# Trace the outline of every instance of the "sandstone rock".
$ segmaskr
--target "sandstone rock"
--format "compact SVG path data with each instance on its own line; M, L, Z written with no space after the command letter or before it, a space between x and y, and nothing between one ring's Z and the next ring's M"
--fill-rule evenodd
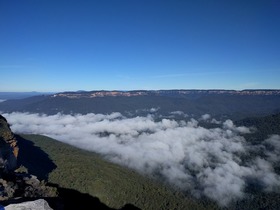
M17 168L17 158L19 149L17 145L17 141L12 132L7 121L4 117L0 115L0 177L2 177L2 173L7 173L11 172Z
M47 186L45 182L39 180L36 176L29 174L27 169L23 166L17 168L17 157L19 149L17 145L17 141L12 132L7 121L4 117L0 115L0 201L7 201L16 197L34 198L37 197L57 197L57 190L55 187Z
M39 200L25 202L16 204L11 204L5 207L5 210L52 210L52 209L47 202L43 199L37 199Z

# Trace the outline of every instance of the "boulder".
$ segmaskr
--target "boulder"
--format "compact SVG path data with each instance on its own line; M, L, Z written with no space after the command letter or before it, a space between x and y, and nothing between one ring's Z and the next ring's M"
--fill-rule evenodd
M11 204L7 206L4 207L5 210L37 210L52 210L52 209L47 202L43 199L36 199L38 200L24 202L16 204Z

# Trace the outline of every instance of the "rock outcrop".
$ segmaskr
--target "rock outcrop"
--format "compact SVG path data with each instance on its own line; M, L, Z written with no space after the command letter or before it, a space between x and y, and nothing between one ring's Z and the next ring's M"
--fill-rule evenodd
M19 153L19 148L17 144L17 140L15 136L11 130L9 125L7 121L4 117L0 115L0 201L5 203L9 203L8 201L20 198L29 198L52 197L57 197L57 190L55 187L47 186L44 181L40 181L37 177L33 175L28 173L28 169L23 166L18 167L17 160Z
M4 174L6 174L12 172L17 168L17 158L19 150L19 149L17 145L17 141L12 132L7 121L4 117L0 115L0 177L2 177L4 172Z
M29 201L17 204L11 204L5 207L5 210L19 210L28 209L45 210L52 210L52 209L44 199L40 199L33 201Z
M57 191L55 187L51 187L46 185L45 181L40 181L36 176L28 174L29 173L16 173L11 176L7 177L4 179L0 179L0 201L6 201L11 200L17 198L28 198L49 197L56 197L57 195Z

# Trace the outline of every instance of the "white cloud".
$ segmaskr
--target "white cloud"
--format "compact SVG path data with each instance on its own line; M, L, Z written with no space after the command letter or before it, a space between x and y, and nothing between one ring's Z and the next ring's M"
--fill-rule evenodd
M201 116L201 120L206 121L210 120L211 119L211 115L207 114L205 114Z
M188 114L186 114L182 111L173 111L169 113L172 115L177 115L181 116L188 117Z
M231 120L226 120L221 127L207 129L199 126L197 121L193 119L178 122L174 120L164 119L156 122L152 116L127 118L118 113L113 113L108 115L98 114L76 115L67 115L57 114L52 116L24 113L13 113L9 114L3 114L8 120L13 131L17 133L34 133L46 135L75 146L102 154L111 161L133 168L143 173L161 177L168 182L196 196L206 196L216 201L221 205L227 205L230 201L243 198L248 179L254 179L261 183L266 191L280 189L280 176L274 172L273 164L269 161L279 161L280 136L273 136L264 142L273 149L266 152L266 159L259 157L247 161L241 160L241 156L247 155L248 144L242 135L251 132L249 128L236 126ZM203 117L209 119L209 115Z
M278 163L279 165L280 159L280 136L278 135L271 135L267 140L266 138L265 143L268 147L268 151L267 149L266 154L267 155L269 160L273 163L277 164Z

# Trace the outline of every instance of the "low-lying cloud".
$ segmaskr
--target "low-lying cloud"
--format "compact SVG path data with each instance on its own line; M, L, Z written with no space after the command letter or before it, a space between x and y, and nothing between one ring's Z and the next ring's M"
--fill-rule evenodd
M137 170L143 173L158 177L177 187L198 197L205 196L216 201L221 205L226 205L231 201L242 198L246 195L245 189L248 185L248 180L254 180L260 183L261 189L265 191L280 190L280 176L274 171L273 163L280 161L279 155L280 147L280 136L274 135L265 140L262 146L265 150L264 156L255 156L251 158L241 158L248 155L250 145L242 135L252 132L248 127L238 127L230 120L218 123L218 127L209 129L199 126L199 122L193 118L187 121L177 121L170 119L155 120L153 116L127 118L118 112L107 115L99 114L75 115L68 115L58 114L49 116L45 115L24 113L12 113L10 114L3 114L9 122L13 131L17 133L24 133L43 134L72 145L102 154L111 161ZM203 115L202 120L212 121L210 115Z

